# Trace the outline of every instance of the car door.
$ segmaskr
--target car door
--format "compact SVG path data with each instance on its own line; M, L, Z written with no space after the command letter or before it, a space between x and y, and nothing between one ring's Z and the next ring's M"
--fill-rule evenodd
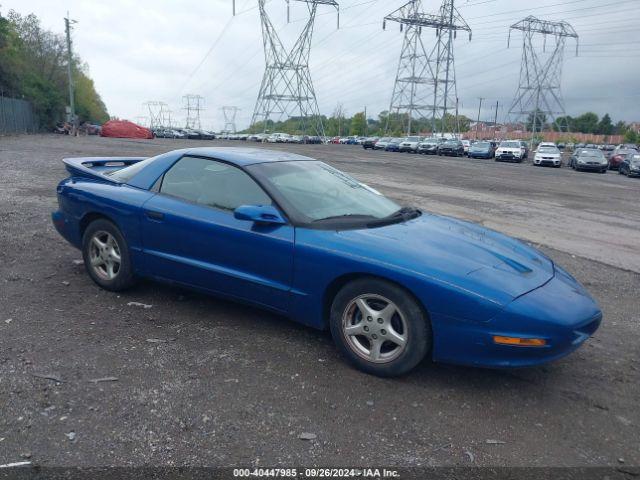
M236 166L210 159L184 156L163 175L156 195L143 204L141 226L146 270L153 276L246 300L282 311L287 311L293 264L294 228L290 225L265 225L235 218L233 210L241 205L273 205L272 200L248 174Z

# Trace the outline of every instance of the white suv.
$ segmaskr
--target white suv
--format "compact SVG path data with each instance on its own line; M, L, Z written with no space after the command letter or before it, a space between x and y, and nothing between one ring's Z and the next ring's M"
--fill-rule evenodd
M422 142L423 138L418 136L410 136L403 139L399 146L399 151L404 152L417 153L419 143Z
M495 161L513 161L521 163L526 156L526 151L523 147L520 141L502 141L498 147L495 153Z

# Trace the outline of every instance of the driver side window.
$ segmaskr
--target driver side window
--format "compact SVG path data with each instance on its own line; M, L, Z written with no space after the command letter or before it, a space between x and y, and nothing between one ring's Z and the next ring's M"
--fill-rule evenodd
M213 160L191 157L183 157L170 168L165 174L159 192L200 204L220 209L232 211L242 205L272 205L272 200L252 178L240 169L231 165Z

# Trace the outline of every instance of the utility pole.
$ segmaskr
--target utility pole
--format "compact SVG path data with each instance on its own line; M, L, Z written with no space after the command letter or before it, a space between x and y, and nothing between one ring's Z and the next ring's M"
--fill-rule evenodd
M476 128L476 132L475 139L478 140L478 135L480 118L482 103L484 99L483 97L479 97L479 105L477 119Z
M364 128L364 135L365 137L368 136L368 127L367 112L367 108L365 105L364 110L364 119L365 123Z
M77 135L77 121L75 111L74 84L73 80L72 63L71 25L77 23L76 21L69 18L69 14L67 11L67 17L64 18L65 24L67 51L67 62L68 84L70 108L70 118L72 125L72 135Z
M499 101L496 101L495 111L494 118L494 127L493 138L495 141L496 137L497 123L498 109L499 105Z
M456 121L456 131L457 137L459 140L460 136L460 131L459 112L458 108L459 102L459 100L457 96L456 98L456 105L455 109Z

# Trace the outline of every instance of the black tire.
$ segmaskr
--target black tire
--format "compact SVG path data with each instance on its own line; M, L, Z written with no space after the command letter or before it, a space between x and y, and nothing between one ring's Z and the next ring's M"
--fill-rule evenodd
M84 232L82 244L82 251L84 263L88 274L96 284L104 289L111 291L121 291L130 288L135 282L135 278L128 246L124 238L118 228L111 222L105 219L99 219L90 223ZM91 252L93 238L102 232L108 234L115 240L117 249L120 255L120 261L118 270L114 277L109 279L99 273L102 267L93 267L91 263L92 250Z
M383 377L399 376L408 372L420 363L431 349L431 327L427 314L411 294L393 283L374 278L362 278L349 283L340 290L333 301L330 313L330 328L334 341L341 352L351 363L364 372ZM343 331L343 317L352 303L359 297L365 295L373 295L383 297L394 303L404 319L407 340L405 346L396 357L382 363L376 363L365 358L363 353L358 354L355 347L349 342ZM391 347L396 344L382 341L383 346ZM378 327L374 318L370 325ZM381 329L379 335L384 335L385 331ZM363 317L361 322L366 322Z

